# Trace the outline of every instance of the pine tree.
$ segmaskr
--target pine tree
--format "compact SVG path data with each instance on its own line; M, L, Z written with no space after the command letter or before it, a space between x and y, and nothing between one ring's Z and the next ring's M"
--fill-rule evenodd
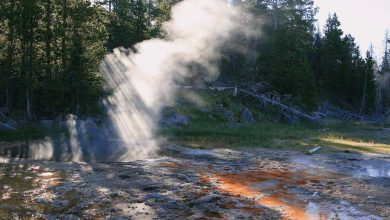
M131 30L132 34L129 36L129 45L133 45L149 38L149 36L147 24L147 8L145 3L144 0L131 0L130 8L131 20L132 29Z
M259 61L259 73L262 79L268 81L279 91L284 94L292 95L294 98L293 102L298 105L307 109L312 109L316 107L317 97L316 92L314 71L312 69L308 60L310 54L312 38L313 24L316 8L313 7L313 1L279 1L278 3L283 10L283 13L278 12L277 25L275 25L275 17L273 22L266 26L264 30L267 36L261 46Z
M329 98L339 98L341 94L343 99L344 97L343 92L345 87L346 77L346 73L345 64L347 63L346 59L346 55L345 46L342 40L343 31L340 28L340 23L336 14L328 18L324 32L323 44L321 52L322 56L321 69L322 75L319 76L321 83L325 89Z
M363 113L374 113L375 109L375 105L376 97L377 86L375 80L374 66L375 62L370 51L366 51L365 67L364 65L365 72L363 84L363 93L360 111L361 115Z
M320 95L322 94L320 81L320 77L322 77L321 61L322 53L321 55L322 45L322 39L321 34L318 29L313 38L313 40L312 47L310 53L310 63L315 75L316 83L316 88Z
M340 28L340 23L336 14L329 17L325 28L325 35L322 42L321 57L321 69L318 70L319 74L320 83L326 92L326 98L330 100L335 104L352 111L363 113L372 112L374 101L373 94L375 94L374 71L373 67L374 65L371 55L367 52L367 58L363 59L360 53L360 50L356 43L354 38L349 34L343 36L343 32ZM362 91L359 93L356 91Z

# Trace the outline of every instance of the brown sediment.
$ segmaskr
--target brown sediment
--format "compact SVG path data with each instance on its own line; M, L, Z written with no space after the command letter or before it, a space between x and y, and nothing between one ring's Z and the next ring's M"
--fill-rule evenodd
M221 208L225 209L229 209L234 208L236 204L232 203L225 203L223 204L222 204L217 205Z
M174 213L178 214L178 216L181 216L187 218L193 215L194 214L189 211L185 210L179 210Z
M163 162L165 163L161 163L159 164L163 167L172 168L180 168L182 165L176 162Z
M206 212L206 215L205 216L210 219L224 219L224 217L218 212Z
M245 203L248 204L248 206L246 206L240 207L240 209L246 212L249 212L254 214L258 216L260 216L264 211L265 210L259 207L254 207L258 204L257 203L256 201L250 201ZM244 203L246 202L242 202Z
M301 204L296 205L283 201L282 198L276 195L277 196L273 196L265 197L257 201L258 203L267 207L272 208L278 207L281 208L286 219L295 219L299 220L310 219L310 215L305 211L305 206Z
M261 209L252 207L258 204L273 209L280 210L285 218L286 219L295 219L300 220L311 219L313 216L306 212L306 208L307 202L299 200L295 194L288 191L287 186L302 186L311 181L316 182L320 180L320 177L301 172L299 174L285 171L275 170L260 170L256 171L252 171L239 173L212 173L212 177L206 176L202 176L201 181L210 182L216 182L220 184L217 190L228 193L233 196L250 198L254 199L252 206L241 207L240 209L260 215ZM271 181L273 181L270 184L262 186L257 184L265 183ZM319 216L325 216L324 214Z
M328 219L328 215L325 213L321 212L319 215L319 220L327 220Z

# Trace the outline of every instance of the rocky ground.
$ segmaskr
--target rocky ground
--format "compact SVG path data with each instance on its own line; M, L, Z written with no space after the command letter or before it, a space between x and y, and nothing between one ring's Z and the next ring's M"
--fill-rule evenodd
M66 163L42 161L20 160L2 158L0 165L0 219L7 219L228 219L387 219L390 215L390 156L362 155L348 153L305 155L295 152L266 150L262 149L240 150L197 150L170 146L163 149L163 155L154 159L125 163Z

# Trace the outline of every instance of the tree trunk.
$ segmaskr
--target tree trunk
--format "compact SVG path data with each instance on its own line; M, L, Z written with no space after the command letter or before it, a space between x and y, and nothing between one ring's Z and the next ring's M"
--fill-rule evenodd
M52 12L51 5L51 0L47 0L46 3L46 43L45 41L46 47L46 75L50 80L52 77L51 72L51 46L52 36L51 25L52 27L51 16Z
M32 79L33 81L32 73L33 69L32 62L33 58L34 24L34 2L25 0L23 6L23 10L22 21L23 25L22 46L23 55L22 58L22 73L24 77L26 88L25 87L26 103L26 116L27 120L32 120Z
M62 64L64 70L66 67L66 34L67 24L66 20L68 15L66 14L68 13L67 10L68 10L67 5L67 0L63 0L63 5L62 3L63 8L62 17L63 24L62 29L62 33L61 48L61 52Z
M360 115L363 115L366 103L366 97L367 77L368 71L366 68L365 75L363 90L363 94L360 110Z
M14 37L15 27L14 13L15 9L15 0L11 0L10 3L11 11L9 19L9 32L8 37L9 45L7 55L7 61L5 70L6 84L6 107L9 111L11 107L10 83L10 80L13 74L13 68L14 56L13 58L14 52L15 44L14 40L15 36Z

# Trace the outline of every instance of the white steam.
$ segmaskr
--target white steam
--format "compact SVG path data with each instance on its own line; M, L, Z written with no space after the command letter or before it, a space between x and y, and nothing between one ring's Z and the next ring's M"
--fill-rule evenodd
M102 68L108 87L112 89L112 94L105 102L109 116L118 135L126 149L122 153L118 161L128 161L145 158L154 154L158 149L158 141L155 137L155 133L158 126L159 116L162 107L172 102L175 94L175 83L182 81L187 78L199 74L200 69L210 80L215 78L219 75L217 63L220 57L220 49L231 36L233 31L239 31L238 14L235 7L228 7L227 1L217 0L185 0L172 8L172 19L164 24L164 29L166 33L166 39L151 39L135 45L135 53L117 49L112 54L108 55L103 63Z

